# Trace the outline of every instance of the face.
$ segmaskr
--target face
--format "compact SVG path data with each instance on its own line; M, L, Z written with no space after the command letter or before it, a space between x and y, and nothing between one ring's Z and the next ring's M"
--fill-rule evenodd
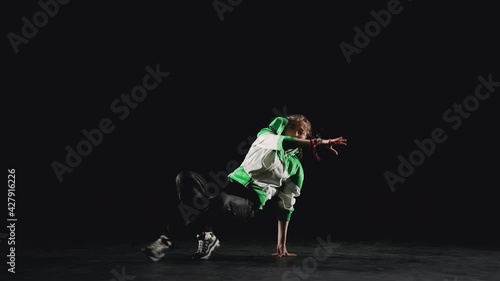
M305 124L301 122L290 122L286 127L284 130L283 135L288 136L294 137L300 139L306 139L307 137L307 128Z

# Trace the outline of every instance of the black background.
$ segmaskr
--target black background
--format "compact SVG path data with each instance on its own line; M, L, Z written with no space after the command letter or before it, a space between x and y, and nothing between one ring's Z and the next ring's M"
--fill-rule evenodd
M339 47L340 42L353 43L355 25L362 28L373 19L369 11L386 9L388 1L243 1L220 21L211 1L73 1L61 6L59 12L26 44L21 44L16 55L6 36L2 49L7 62L3 64L3 132L4 168L16 168L16 192L17 238L27 240L68 239L78 241L155 238L163 228L170 206L174 206L174 177L180 170L191 169L204 173L225 171L227 163L244 159L238 145L245 144L278 113L304 113L322 137L345 136L350 145L339 148L340 156L323 154L319 163L306 154L304 161L306 176L302 195L298 199L290 227L290 239L329 233L343 239L422 239L435 241L498 242L499 184L497 177L500 140L495 116L499 102L499 87L454 131L443 119L443 113L473 94L481 76L500 81L499 62L498 11L489 1L401 1L403 10L348 63ZM443 128L448 138L392 193L384 177L386 171L397 173L399 154L406 158L417 148L414 141L429 138L434 128ZM116 128L59 183L51 165L55 161L65 164L67 144L73 148L85 138L80 131L95 129L102 118L110 118ZM141 83L148 65L154 67L171 74L121 121L110 109L111 102ZM273 210L266 210L264 216L244 227L228 226L220 231L230 238L249 234L274 240L276 228ZM21 1L4 10L6 32L21 34L22 16L30 18L40 8L35 1Z

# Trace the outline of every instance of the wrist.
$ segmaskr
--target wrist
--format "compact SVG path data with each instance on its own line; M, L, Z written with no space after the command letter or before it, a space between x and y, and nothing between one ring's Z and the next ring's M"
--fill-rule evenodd
M309 140L311 147L314 148L315 146L322 145L324 141L322 140L324 139L318 138L313 138Z
M310 144L314 158L318 161L320 160L320 158L317 153L316 148L323 143L323 140L320 138L312 138L314 139L310 139Z

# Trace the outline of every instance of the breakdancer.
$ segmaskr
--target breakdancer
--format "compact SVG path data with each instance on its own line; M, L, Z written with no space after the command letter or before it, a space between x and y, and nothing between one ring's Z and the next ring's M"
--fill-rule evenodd
M204 260L209 259L214 250L222 244L214 233L214 226L219 221L229 219L235 219L241 222L247 222L259 214L270 199L277 197L277 218L278 232L276 251L273 255L277 257L283 257L296 256L296 254L288 252L286 245L288 228L296 199L300 195L304 178L304 172L301 162L304 150L310 151L315 159L320 160L316 149L323 146L337 156L338 152L333 146L342 145L347 145L347 140L342 137L330 139L313 138L311 124L307 117L299 113L283 117L276 117L265 127L258 132L255 140L239 166L227 176L226 181L217 194L208 192L208 183L202 175L194 171L182 171L177 175L176 180L177 191L180 202L180 208L183 218L169 222L165 232L155 241L142 249L149 259L156 262L163 258L168 251L174 244L176 232L179 227L196 226L198 247L192 258Z

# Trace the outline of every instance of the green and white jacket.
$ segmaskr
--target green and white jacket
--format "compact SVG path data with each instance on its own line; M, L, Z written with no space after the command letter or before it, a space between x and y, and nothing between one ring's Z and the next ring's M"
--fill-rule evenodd
M255 141L254 141L240 166L227 176L231 179L254 191L258 194L261 204L259 208L262 210L266 202L275 196L279 197L278 206L278 220L290 220L291 215L294 210L294 206L296 199L300 194L304 178L304 174L302 165L298 156L298 149L289 149L285 151L283 147L284 142L290 142L294 143L298 140L293 137L281 135L288 121L285 117L277 117L267 127L260 130Z

